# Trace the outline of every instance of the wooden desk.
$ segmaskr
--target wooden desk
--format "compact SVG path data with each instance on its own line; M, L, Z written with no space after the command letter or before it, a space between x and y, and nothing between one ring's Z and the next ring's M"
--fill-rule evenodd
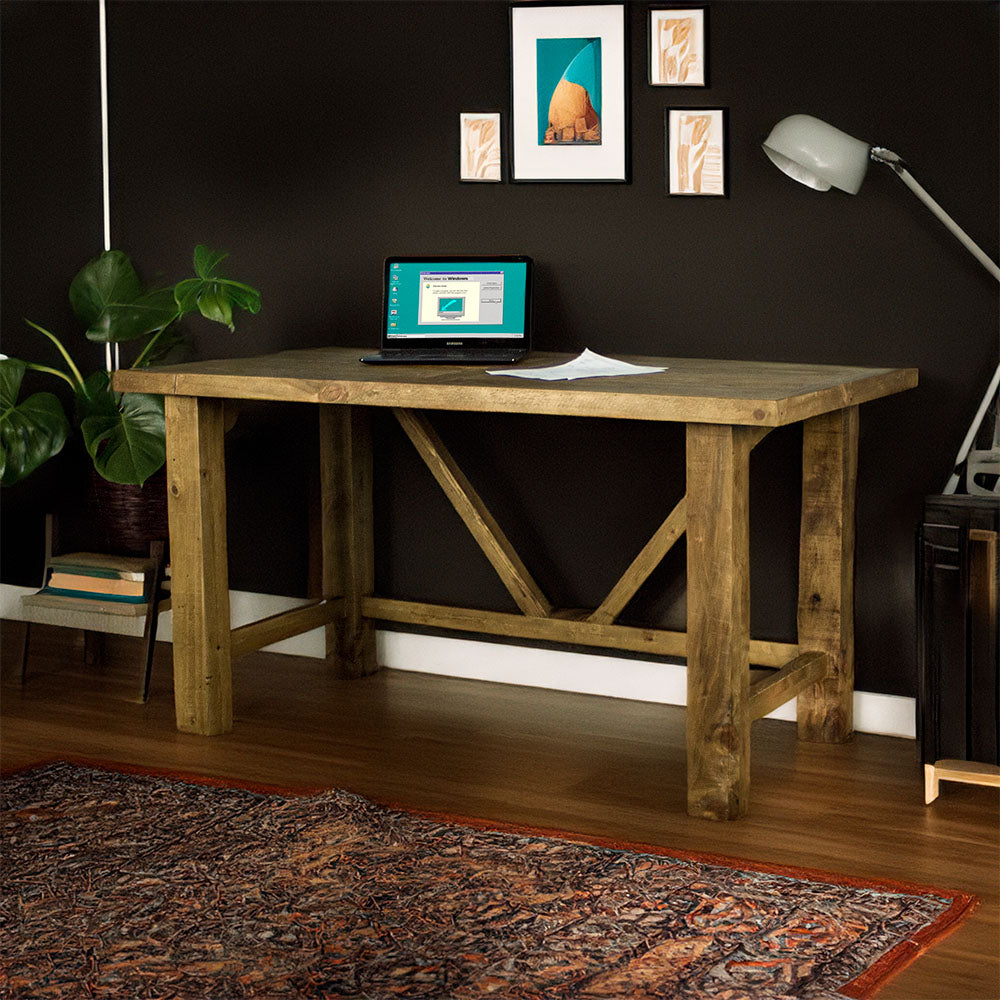
M231 658L325 624L329 657L348 675L377 671L374 634L376 619L687 657L688 813L723 820L745 814L749 802L749 724L797 695L800 738L833 742L848 740L853 732L853 550L859 404L916 386L917 370L705 360L632 358L639 363L668 365L666 373L554 383L489 376L477 367L366 367L358 361L361 349L328 348L115 373L116 390L165 394L173 598L174 686L178 729L209 736L232 729ZM546 414L685 422L687 491L596 610L555 610L430 424L427 410ZM241 628L230 629L222 405L227 398L319 403L324 600ZM369 423L370 407L390 407L496 570L522 613L507 614L386 599L375 596L372 542L372 445ZM804 425L800 566L797 643L759 642L749 636L748 486L750 452L771 428L799 421ZM618 614L681 534L687 533L687 632L615 625ZM526 365L546 366L569 357L537 353Z

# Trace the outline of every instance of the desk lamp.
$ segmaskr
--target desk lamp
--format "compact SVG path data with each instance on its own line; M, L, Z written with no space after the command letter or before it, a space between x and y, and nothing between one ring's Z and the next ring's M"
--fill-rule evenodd
M763 144L766 155L788 176L816 190L827 192L832 186L851 194L857 193L865 176L869 160L887 165L978 260L994 278L1000 281L1000 269L923 188L911 175L905 163L896 153L879 146L871 146L812 116L797 114L778 121ZM955 468L944 490L945 494L954 493L959 479L958 469L966 459L1000 380L999 364L955 461Z

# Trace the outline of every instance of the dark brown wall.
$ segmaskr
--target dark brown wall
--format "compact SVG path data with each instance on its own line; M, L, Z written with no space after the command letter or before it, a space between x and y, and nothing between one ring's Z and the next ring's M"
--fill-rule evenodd
M265 306L258 318L239 317L237 334L198 327L200 357L326 344L376 343L381 259L386 253L525 252L537 259L537 345L546 349L920 367L920 389L863 407L858 521L857 646L860 688L914 695L912 538L924 494L939 491L997 359L997 285L889 171L875 166L859 195L819 194L786 180L766 159L759 144L777 119L808 112L905 156L915 175L989 254L997 258L998 9L996 3L712 3L709 89L650 88L645 82L646 5L630 4L632 184L460 184L457 179L457 123L460 110L509 107L509 6L491 2L389 3L111 2L109 6L113 239L146 273L180 277L196 241L232 251L232 272L262 288ZM20 316L71 330L63 293L75 269L101 249L96 4L18 3L3 4L3 334L6 354L43 353ZM683 489L683 441L675 428L559 419L441 415L436 423L554 601L576 607L598 602ZM248 409L229 440L231 583L239 589L301 594L306 587L308 478L302 467L315 435L308 408ZM429 477L388 422L379 420L378 589L394 595L502 608L510 602ZM752 490L753 628L759 638L793 634L799 436L790 428L772 434L754 454ZM731 198L666 198L663 183L663 113L669 105L729 107ZM40 572L40 515L73 480L70 457L4 495L4 581L32 584ZM627 609L631 622L683 623L683 552L677 552Z

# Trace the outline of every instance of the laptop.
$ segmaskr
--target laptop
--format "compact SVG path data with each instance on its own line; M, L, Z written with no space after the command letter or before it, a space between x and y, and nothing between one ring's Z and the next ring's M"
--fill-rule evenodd
M526 355L530 346L532 319L532 260L526 256L389 257L385 261L380 352L359 359L368 364L414 363L431 364L487 364L516 362Z

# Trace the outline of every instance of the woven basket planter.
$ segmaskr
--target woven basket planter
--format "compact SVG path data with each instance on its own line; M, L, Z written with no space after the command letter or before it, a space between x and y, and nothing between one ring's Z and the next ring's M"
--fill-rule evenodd
M148 479L142 486L111 483L96 473L92 473L89 492L89 506L91 519L102 543L108 551L131 555L147 556L151 541L168 541L166 474L165 467Z

